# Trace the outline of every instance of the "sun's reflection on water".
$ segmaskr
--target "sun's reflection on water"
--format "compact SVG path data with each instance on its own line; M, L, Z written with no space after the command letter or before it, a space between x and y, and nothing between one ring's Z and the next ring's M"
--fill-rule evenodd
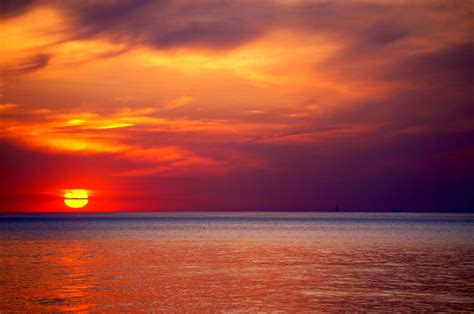
M87 222L87 228L43 233L43 238L36 239L15 233L4 234L0 241L0 311L55 312L132 312L144 310L199 312L206 311L282 311L286 312L343 311L349 309L377 311L393 311L474 310L474 246L468 242L454 240L448 243L439 240L407 241L391 240L375 241L378 237L370 230L365 242L351 241L320 232L329 226L313 226L318 233L319 239L309 236L305 226L261 226L257 228L246 228L201 226L203 233L185 228L187 236L183 236L184 224L175 230L151 228L138 231L126 224L108 229L102 223ZM418 229L421 238L432 239Z

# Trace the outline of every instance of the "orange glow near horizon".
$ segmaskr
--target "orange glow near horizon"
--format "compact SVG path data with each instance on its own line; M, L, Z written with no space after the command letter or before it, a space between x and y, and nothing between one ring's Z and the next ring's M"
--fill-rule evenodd
M64 198L64 203L69 207L74 209L81 208L85 207L88 203L89 199L88 200L89 195L88 191L83 189L73 189L65 191Z

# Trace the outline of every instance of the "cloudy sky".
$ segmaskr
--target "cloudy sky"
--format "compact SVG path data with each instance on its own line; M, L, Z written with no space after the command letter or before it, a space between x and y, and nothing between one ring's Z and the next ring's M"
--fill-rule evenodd
M2 0L0 6L0 137L1 211L63 211L62 190L81 187L92 191L88 210L331 210L337 205L346 210L404 208L408 210L474 210L474 110L472 86L474 79L474 1L411 1L201 0L46 1Z

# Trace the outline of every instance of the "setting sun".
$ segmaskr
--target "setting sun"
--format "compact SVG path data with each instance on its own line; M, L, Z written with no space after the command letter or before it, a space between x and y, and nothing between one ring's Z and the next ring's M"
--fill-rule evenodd
M73 208L81 208L87 205L89 201L88 198L88 191L83 189L74 189L70 190L66 190L64 196L64 202L68 207Z

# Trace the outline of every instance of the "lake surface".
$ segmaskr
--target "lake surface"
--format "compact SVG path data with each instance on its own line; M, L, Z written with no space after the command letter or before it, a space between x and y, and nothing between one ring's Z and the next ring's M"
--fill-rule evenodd
M216 312L242 311L323 312L354 311L474 311L474 215L465 214L365 213L285 213L249 212L243 213L130 213L94 214L0 214L0 312L13 311L45 312L58 311L137 312L141 311Z

